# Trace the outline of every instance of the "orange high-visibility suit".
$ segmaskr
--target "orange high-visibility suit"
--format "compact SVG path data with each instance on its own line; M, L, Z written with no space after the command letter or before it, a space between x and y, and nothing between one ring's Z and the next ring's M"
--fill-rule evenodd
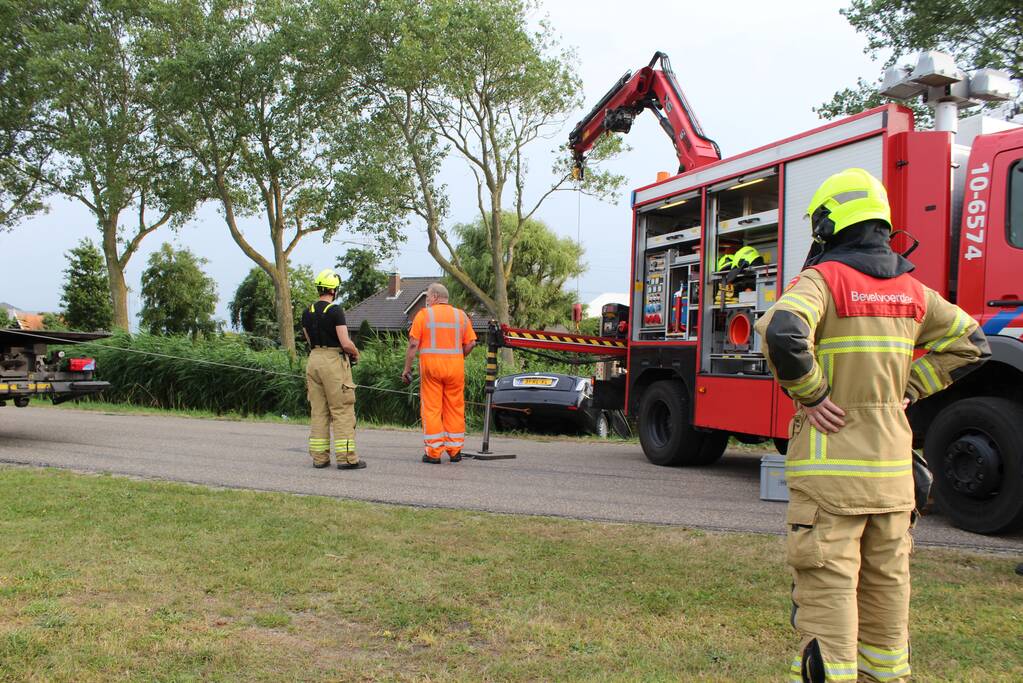
M475 341L477 337L465 312L446 303L439 303L420 310L415 316L409 334L419 345L421 417L423 423L425 454L437 460L446 451L451 458L460 454L464 441L465 424L464 413L464 346Z

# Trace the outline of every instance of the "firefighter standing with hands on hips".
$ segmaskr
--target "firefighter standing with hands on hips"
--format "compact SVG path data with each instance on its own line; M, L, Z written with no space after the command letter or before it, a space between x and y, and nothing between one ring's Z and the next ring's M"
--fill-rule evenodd
M409 334L409 341L402 378L406 385L412 382L411 368L418 351L420 359L420 393L421 415L424 432L424 454L422 458L425 463L440 464L443 453L447 452L450 462L460 462L465 430L464 407L464 359L474 348L477 338L466 312L448 304L448 292L445 286L434 282L427 287L426 304L414 317Z
M310 349L306 372L308 399L311 407L309 449L315 468L324 468L330 466L330 436L333 429L335 455L338 469L362 469L367 465L357 457L355 443L355 385L350 365L359 358L359 351L348 334L344 312L334 301L341 279L332 269L325 269L316 276L315 281L319 297L302 315L303 332Z
M808 206L816 248L804 268L756 327L764 340L771 370L798 408L791 424L785 474L790 492L787 514L787 561L794 575L792 624L802 637L800 652L790 665L791 682L869 681L902 682L910 677L908 633L911 533L920 491L915 487L912 433L904 410L909 404L939 391L977 367L991 354L986 339L974 319L908 274L915 266L890 248L891 216L885 187L867 171L853 167L830 177L818 189ZM916 472L929 489L930 475L917 462Z

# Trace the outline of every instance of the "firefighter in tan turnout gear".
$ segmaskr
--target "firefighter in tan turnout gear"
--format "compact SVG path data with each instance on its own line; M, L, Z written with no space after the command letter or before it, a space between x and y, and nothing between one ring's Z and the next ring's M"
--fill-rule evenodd
M331 268L318 273L315 282L320 298L303 313L302 325L305 338L311 348L306 371L308 398L311 407L309 451L316 469L330 466L331 429L333 429L334 447L338 469L361 469L367 465L357 457L355 443L355 385L350 364L358 358L359 352L348 334L344 312L334 301L341 279Z
M756 327L764 339L771 370L799 408L791 423L786 468L790 497L787 512L787 561L794 575L792 623L802 638L800 651L791 664L791 682L872 681L907 681L911 673L908 634L910 531L915 503L911 429L904 411L907 405L941 390L982 363L990 353L985 337L972 318L909 275L914 265L890 249L891 214L883 184L863 169L848 169L825 180L807 207L816 244L806 266Z

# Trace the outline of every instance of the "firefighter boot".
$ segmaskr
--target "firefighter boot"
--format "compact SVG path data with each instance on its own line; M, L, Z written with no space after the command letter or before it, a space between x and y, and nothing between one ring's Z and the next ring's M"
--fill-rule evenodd
M356 459L353 463L350 459L343 462L342 461L343 454L339 454L338 459L337 468L340 470L353 470L366 468L366 462ZM349 454L353 457L354 457L354 454Z
M331 463L329 445L329 440L310 436L309 443L309 453L313 461L314 468L322 468L329 467Z

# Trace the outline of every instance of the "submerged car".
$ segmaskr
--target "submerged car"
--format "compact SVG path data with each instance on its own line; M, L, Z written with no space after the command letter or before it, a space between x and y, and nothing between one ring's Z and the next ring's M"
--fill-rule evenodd
M497 378L495 386L494 401L494 419L497 429L541 433L594 434L605 438L612 432L624 437L630 436L629 426L621 412L602 410L594 404L592 383L589 378L555 373L521 373Z

